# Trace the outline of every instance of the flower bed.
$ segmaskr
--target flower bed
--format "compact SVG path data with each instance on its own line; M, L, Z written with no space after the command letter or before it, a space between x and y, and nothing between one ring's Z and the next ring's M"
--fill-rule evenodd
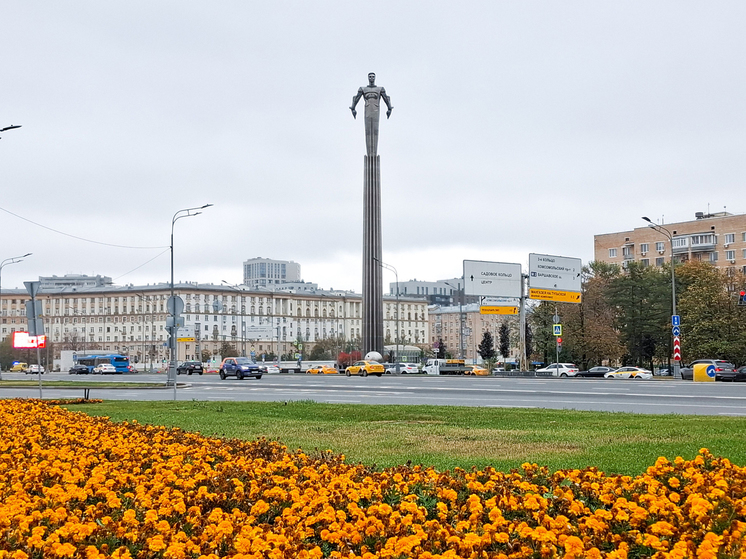
M276 442L220 440L178 430L130 423L119 424L29 400L0 400L0 557L83 557L87 559L141 557L338 558L535 557L597 558L601 557L746 558L746 470L703 450L692 460L661 458L642 475L635 477L606 475L594 468L553 472L529 463L508 474L493 470L440 472L425 467L406 465L381 471L346 463L343 456L291 452Z

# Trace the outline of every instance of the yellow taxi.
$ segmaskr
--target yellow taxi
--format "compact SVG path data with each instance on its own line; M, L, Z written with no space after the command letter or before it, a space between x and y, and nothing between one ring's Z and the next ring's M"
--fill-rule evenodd
M472 366L470 370L467 370L466 375L479 376L489 376L491 372L487 369L475 365L473 366Z
M317 366L309 368L306 372L306 374L338 374L339 371L334 367L329 365L323 365L321 366Z
M15 362L9 370L11 372L23 372L27 371L29 367L27 363L19 362Z
M385 370L383 365L374 361L358 361L349 366L345 370L345 376L358 375L366 378L369 374L378 376L379 377L384 374Z

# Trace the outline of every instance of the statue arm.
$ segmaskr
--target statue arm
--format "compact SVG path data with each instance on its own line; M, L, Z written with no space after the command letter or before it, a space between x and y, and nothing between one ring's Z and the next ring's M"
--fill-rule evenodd
M349 107L352 112L353 117L356 118L356 110L355 108L358 102L363 95L363 91L362 87L361 87L353 98L352 101L352 105Z
M390 99L387 95L384 88L382 86L381 91L381 97L384 101L386 104L388 109L386 115L387 115L387 119L389 118L393 109Z

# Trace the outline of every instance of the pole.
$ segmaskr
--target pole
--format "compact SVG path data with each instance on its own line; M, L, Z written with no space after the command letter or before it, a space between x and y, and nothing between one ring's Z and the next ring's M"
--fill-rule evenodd
M519 313L520 345L519 365L521 371L527 371L528 369L526 350L526 339L525 335L526 331L526 318L525 305L526 297L525 282L529 279L527 275L521 273L521 293L519 301Z

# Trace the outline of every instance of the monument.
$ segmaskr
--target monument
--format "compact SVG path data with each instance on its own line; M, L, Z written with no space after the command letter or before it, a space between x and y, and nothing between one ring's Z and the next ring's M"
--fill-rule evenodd
M380 159L377 152L380 110L380 100L385 101L387 108L386 117L390 117L393 108L384 88L375 84L375 73L368 73L368 86L360 87L353 99L350 109L355 119L357 114L355 106L363 96L365 100L365 114L364 119L365 127L366 155L364 159L364 204L363 227L363 300L362 350L363 355L373 351L383 354L383 291L381 261L382 255L380 178Z

